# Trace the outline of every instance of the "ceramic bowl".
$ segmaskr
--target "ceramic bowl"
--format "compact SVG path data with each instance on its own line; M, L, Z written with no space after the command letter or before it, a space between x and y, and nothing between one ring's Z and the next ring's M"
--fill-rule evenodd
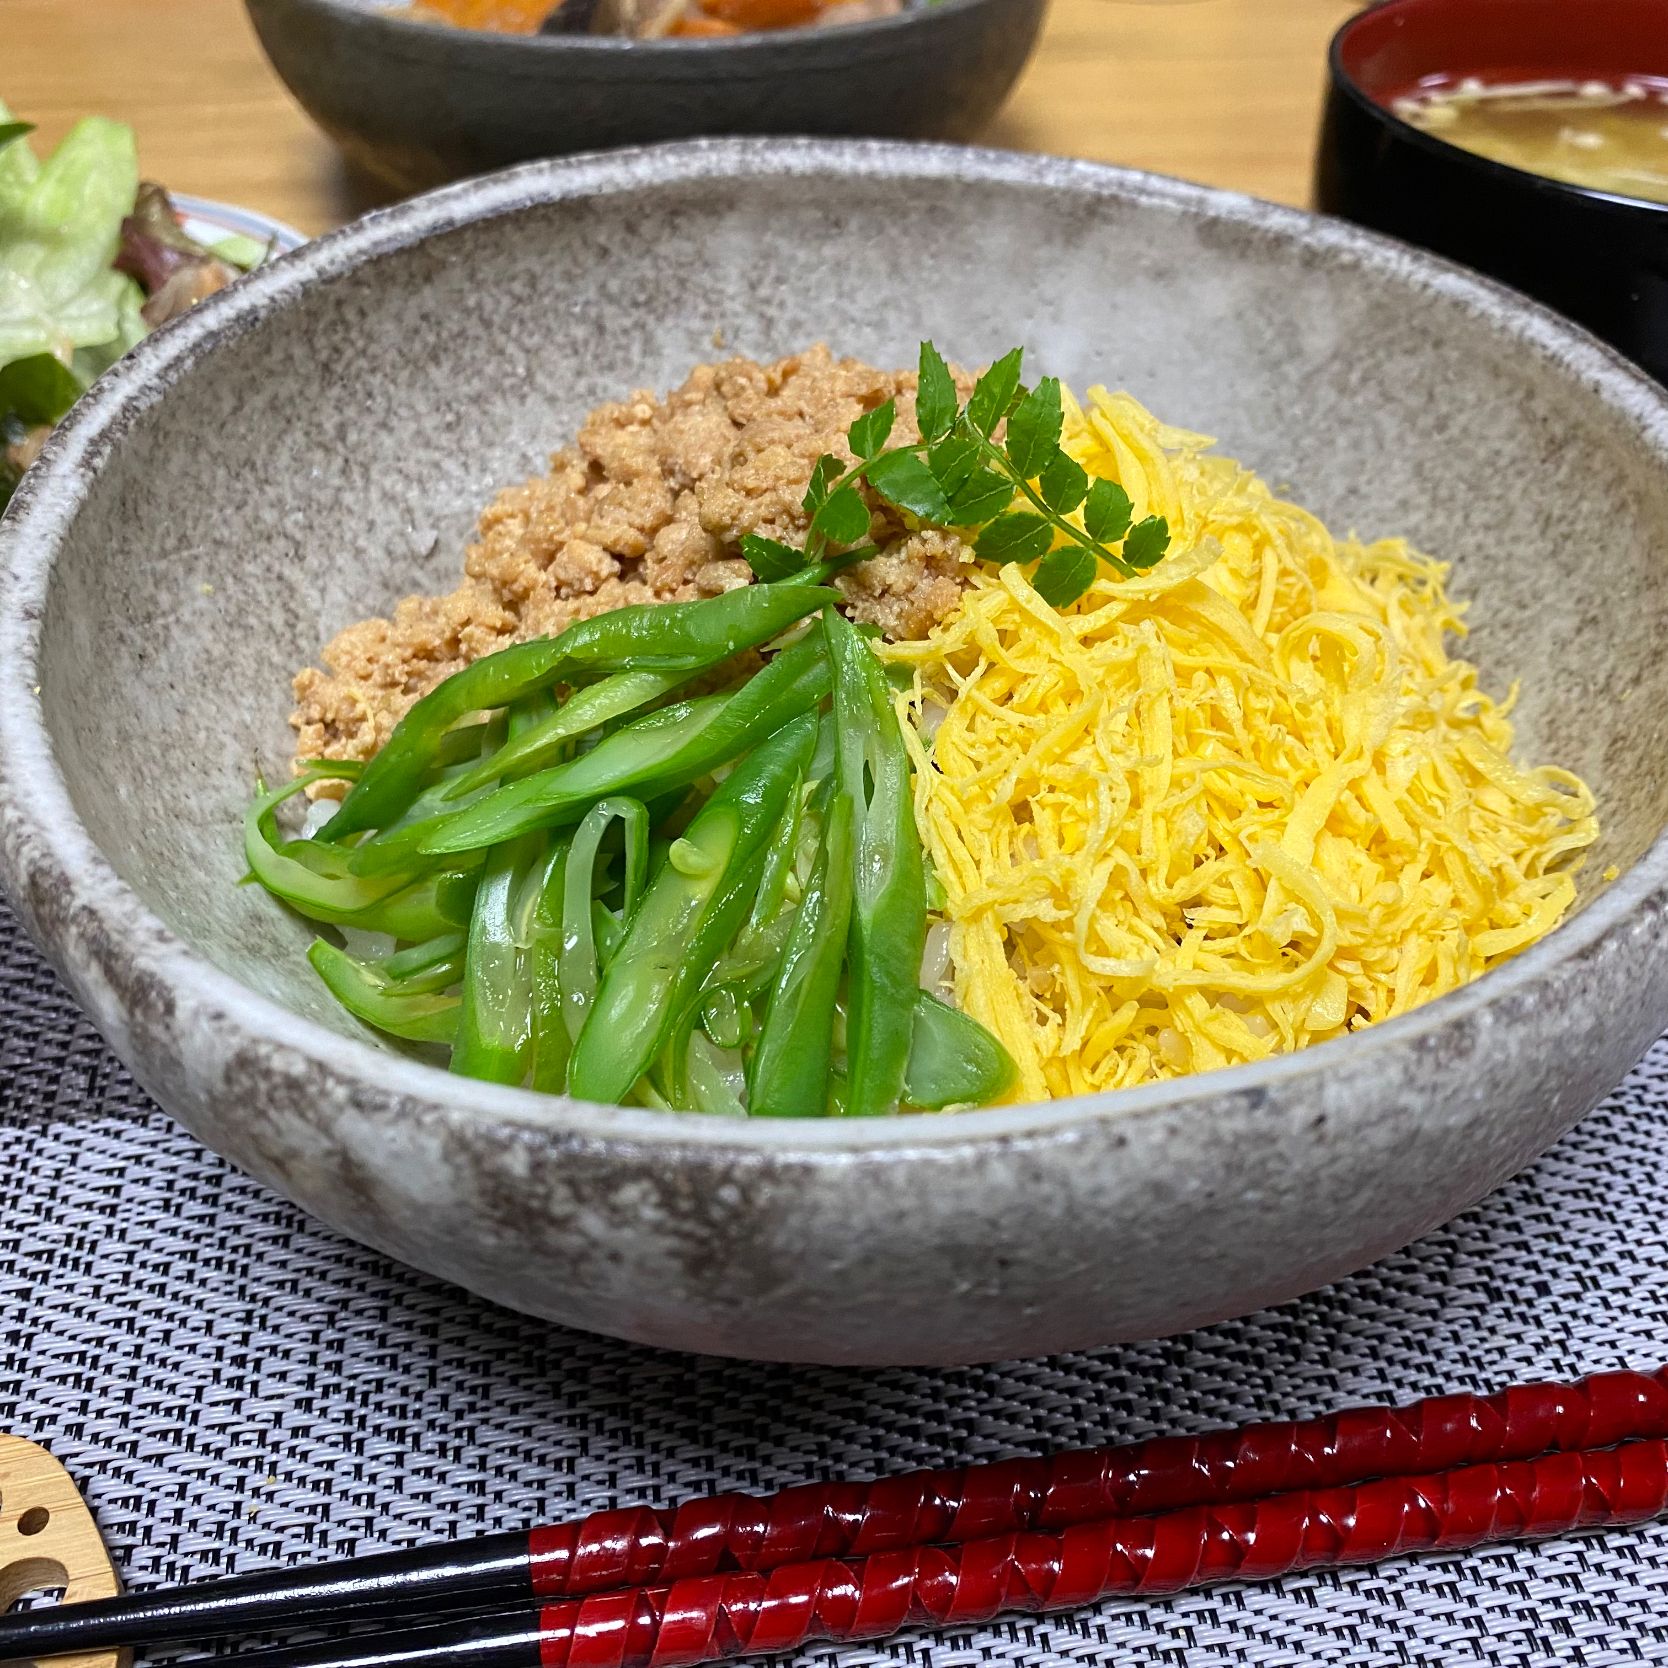
M1317 156L1315 195L1320 208L1435 251L1502 279L1576 319L1668 382L1668 204L1621 197L1541 177L1470 153L1397 117L1392 102L1433 82L1476 76L1491 84L1558 79L1620 81L1639 76L1668 77L1668 0L1393 0L1388 0L1346 23L1332 39L1329 86Z
M472 31L421 21L377 0L244 0L267 57L301 104L351 160L402 193L538 157L711 134L806 134L970 140L993 117L1032 51L1048 0L917 0L899 16L863 24L749 34L727 39L634 41L598 36L527 37Z
M1032 1355L1171 1332L1280 1301L1365 1265L1458 1212L1528 1162L1610 1089L1668 1019L1667 589L1668 394L1592 339L1509 291L1341 223L1149 176L1057 159L874 143L716 141L533 165L388 209L280 259L141 344L70 414L0 524L0 874L25 921L141 1082L204 1142L346 1233L506 1304L577 1326L682 1349L800 1361L942 1363ZM1078 387L1101 377L1206 433L1342 529L1403 534L1454 563L1453 589L1474 602L1469 652L1497 690L1521 673L1520 747L1579 771L1596 787L1604 826L1575 916L1508 966L1409 1015L1287 1058L1120 1093L943 1116L755 1123L601 1107L455 1078L379 1045L329 1000L303 959L312 931L241 877L240 822L257 768L286 770L290 677L336 629L414 591L450 588L475 514L497 489L533 474L598 401L679 382L721 331L733 350L773 357L821 339L880 365L909 364L921 337L974 364L1018 343Z

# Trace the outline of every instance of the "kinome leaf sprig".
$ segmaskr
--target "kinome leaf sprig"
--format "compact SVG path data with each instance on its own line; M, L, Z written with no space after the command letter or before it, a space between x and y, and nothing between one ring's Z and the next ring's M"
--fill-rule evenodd
M888 503L927 524L949 529L976 530L975 555L994 564L1037 562L1032 584L1051 606L1064 607L1087 592L1102 560L1125 579L1153 567L1168 551L1170 534L1166 518L1152 515L1132 526L1132 502L1118 482L1090 478L1059 444L1063 421L1060 383L1050 376L1029 390L1020 383L1022 349L1014 349L986 370L963 407L945 361L930 341L921 343L917 403L918 443L888 448L885 444L896 418L891 399L854 421L846 437L857 462L847 470L832 453L818 459L802 504L812 520L804 550L751 533L742 537L742 552L761 581L782 581L821 557L830 543L853 546L868 535L870 511L855 485L862 479ZM1008 425L1002 443L993 436L1005 417ZM1031 509L1012 509L1016 496L1029 502Z

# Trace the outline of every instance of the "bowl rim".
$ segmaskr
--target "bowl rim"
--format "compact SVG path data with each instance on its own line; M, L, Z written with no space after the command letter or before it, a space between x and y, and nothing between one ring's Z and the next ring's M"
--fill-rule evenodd
M121 878L82 824L55 759L34 670L55 549L125 429L223 341L236 340L304 292L438 235L547 204L741 179L971 180L1148 206L1285 239L1300 253L1372 270L1474 313L1584 384L1668 463L1668 390L1579 327L1507 287L1432 255L1347 223L1205 186L1091 162L944 144L775 138L700 140L539 161L442 188L370 214L270 263L153 334L101 378L56 429L0 520L0 871L28 922L35 894L53 898L48 951L70 962L94 945L101 960L77 990L106 1035L127 1029L109 966L119 964L130 987L168 990L174 1035L236 1031L241 1042L352 1090L362 1115L383 1103L477 1130L486 1119L508 1134L654 1148L721 1149L733 1156L841 1164L895 1149L939 1150L1047 1138L1105 1120L1156 1119L1200 1102L1264 1098L1285 1083L1330 1071L1370 1072L1376 1059L1494 1009L1509 1011L1528 986L1624 933L1650 895L1668 893L1668 828L1570 920L1501 968L1408 1014L1285 1056L1135 1088L944 1115L927 1112L873 1120L733 1120L588 1103L460 1078L329 1029L260 994L187 945Z
M666 37L644 40L604 35L526 35L458 26L350 0L299 0L303 3L354 21L359 26L384 31L390 44L421 44L442 49L446 43L510 57L527 52L555 53L574 52L610 55L631 51L644 58L681 58L693 53L738 55L770 48L780 51L840 41L856 44L923 27L939 17L950 17L1000 4L1003 0L926 0L891 16L850 23L826 31L805 28L749 31L729 37Z
M1668 216L1668 203L1573 184L1477 154L1410 123L1370 95L1351 74L1344 63L1343 52L1351 33L1373 16L1392 8L1435 8L1447 0L1376 0L1344 21L1332 34L1327 53L1328 72L1332 86L1414 148L1477 175L1482 181L1557 198L1650 221ZM1662 7L1668 19L1668 3Z

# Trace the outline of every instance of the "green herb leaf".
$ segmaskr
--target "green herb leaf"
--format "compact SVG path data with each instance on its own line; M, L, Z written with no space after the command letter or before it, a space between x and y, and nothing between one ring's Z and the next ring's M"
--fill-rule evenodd
M805 553L779 541L753 534L743 534L740 541L742 553L757 579L769 583L781 581L800 571L805 565Z
M949 433L955 422L958 409L957 393L953 379L944 360L929 340L920 344L917 404L917 425L923 439L929 443L937 441Z
M950 510L944 491L928 465L914 451L889 452L877 459L867 472L867 481L888 502L929 522L942 525L950 521Z
M1007 413L1018 388L1023 350L1016 348L995 363L978 381L968 402L967 417L977 431L988 437Z
M1130 566L1140 570L1145 570L1157 564L1167 552L1170 534L1166 518L1150 515L1131 529L1122 550L1122 558Z
M927 455L928 465L947 498L952 497L971 475L980 457L979 441L967 432L957 431L932 446Z
M1028 481L1038 477L1049 465L1057 453L1062 424L1060 385L1056 378L1044 378L1023 400L1008 419L1006 450L1017 474Z
M802 505L807 514L814 515L826 499L832 484L843 472L841 461L831 454L824 454L819 459L812 473Z
M861 496L850 485L838 489L823 500L812 519L812 531L836 543L853 544L867 536L870 522L870 511Z
M956 526L981 526L999 516L1013 501L1016 486L1010 477L991 469L977 469L949 501L949 524Z
M8 122L0 122L0 149L15 140L23 137L34 131L35 124L23 121L12 121Z
M1087 591L1099 569L1094 553L1082 545L1069 544L1051 552L1040 562L1032 580L1033 586L1039 595L1054 608L1062 608L1075 601Z
M889 400L859 418L848 429L848 442L855 456L865 461L875 458L884 448L895 421L895 401Z
M1063 451L1057 450L1054 456L1044 468L1038 480L1038 490L1050 509L1061 515L1068 514L1082 503L1089 490L1089 482L1086 471Z
M1096 480L1089 492L1084 513L1085 528L1092 539L1100 543L1109 543L1120 539L1129 528L1132 515L1131 501L1122 486L1110 480Z
M1053 523L1043 516L1025 512L1002 514L981 532L974 551L980 559L999 564L1032 561L1048 552L1054 540L1055 530Z
M50 353L37 353L11 362L0 369L0 415L12 410L27 424L55 424L83 392L83 385L70 369Z
M944 498L954 497L979 463L979 440L962 424L927 452L927 467L944 491Z

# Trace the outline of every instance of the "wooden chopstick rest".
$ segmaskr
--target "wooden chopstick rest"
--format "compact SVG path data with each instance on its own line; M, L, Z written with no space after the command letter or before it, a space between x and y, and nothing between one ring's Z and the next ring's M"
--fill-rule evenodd
M0 1432L0 1616L24 1594L40 1588L62 1588L64 1605L115 1596L122 1588L92 1515L63 1466L39 1445ZM39 1659L53 1668L128 1668L132 1651L121 1648L89 1651Z

